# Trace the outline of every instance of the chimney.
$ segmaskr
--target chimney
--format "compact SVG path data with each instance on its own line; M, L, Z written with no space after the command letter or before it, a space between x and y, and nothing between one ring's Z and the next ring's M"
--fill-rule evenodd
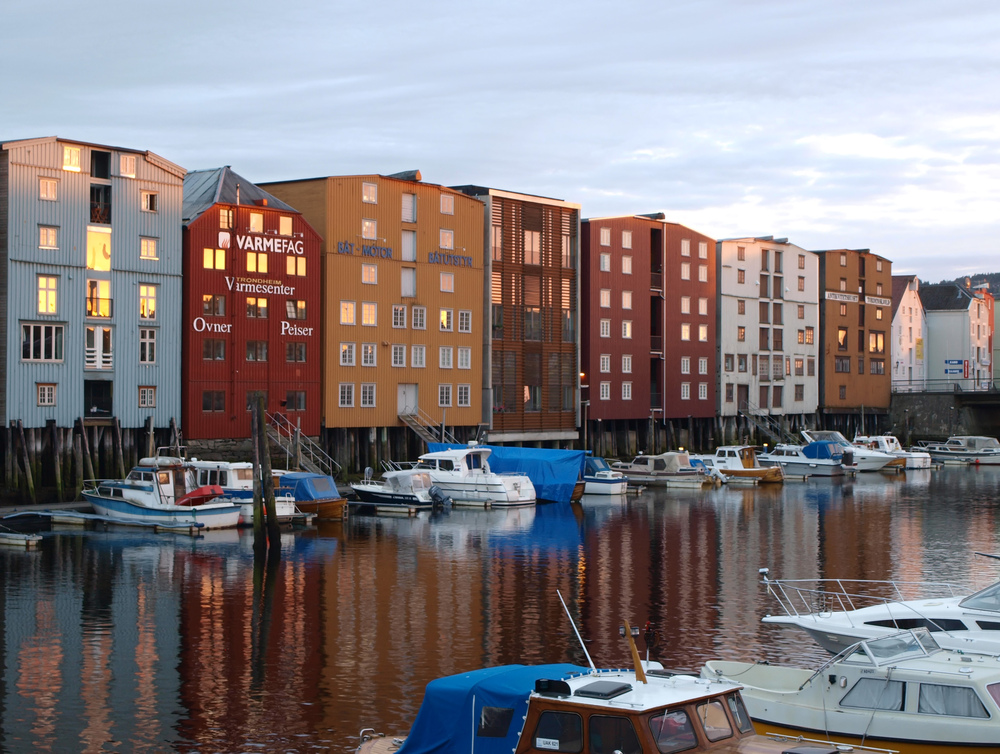
M971 289L971 278L966 276L965 281L965 288L967 289Z

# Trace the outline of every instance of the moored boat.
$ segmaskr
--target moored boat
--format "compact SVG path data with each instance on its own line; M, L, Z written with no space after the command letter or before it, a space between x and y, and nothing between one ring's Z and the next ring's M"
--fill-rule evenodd
M874 435L870 436L856 435L853 444L886 453L901 461L905 469L927 469L931 467L931 455L925 451L910 449L912 450L904 450L895 435Z
M929 443L924 448L934 461L949 464L955 464L1000 465L1000 442L995 437L977 436L953 436L943 443Z
M315 515L318 520L341 520L347 515L348 507L346 498L341 495L334 479L329 475L305 471L294 471L280 474L274 494L290 497L301 512Z
M722 474L728 483L782 483L784 479L784 474L780 465L772 466L762 466L757 457L757 448L749 445L738 445L734 446L721 446L717 448L714 454L695 456L709 468L717 471Z
M845 467L857 472L878 471L894 461L895 457L887 453L874 449L862 446L857 446L849 442L843 434L835 430L801 430L801 434L807 442L831 442L839 445L844 457L842 462Z
M815 670L749 662L713 660L703 666L702 678L740 683L746 707L758 730L792 735L823 736L841 745L882 747L908 754L978 750L996 751L1000 737L1000 657L970 654L942 649L925 628L856 643Z
M770 451L758 455L758 461L764 467L779 466L785 475L800 476L842 476L844 472L844 454L839 443L825 442L811 442L804 446L781 443L777 445Z
M532 481L526 474L512 473L497 473L491 469L489 461L492 449L471 441L467 446L454 447L422 454L414 468L427 472L432 482L451 498L454 505L497 506L509 506L532 505L536 503L536 493Z
M444 505L450 501L444 493L432 483L428 472L414 468L406 469L390 469L384 472L381 479L373 479L368 468L362 481L349 484L359 500L351 506L372 507L379 513L401 513L412 514L421 510L430 510L436 505Z
M714 484L715 480L709 475L704 467L699 468L692 464L690 456L686 451L669 451L659 454L640 454L630 462L616 461L610 467L627 475L631 482L672 487L699 488Z
M618 495L625 494L629 480L622 472L611 468L606 459L601 457L587 456L585 463L584 481L585 485L584 494L593 495Z

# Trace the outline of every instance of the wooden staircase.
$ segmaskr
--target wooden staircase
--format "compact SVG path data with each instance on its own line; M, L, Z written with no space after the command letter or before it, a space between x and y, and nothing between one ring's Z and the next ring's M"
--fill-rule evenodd
M292 424L284 414L266 413L266 428L269 439L281 448L285 453L290 466L336 478L342 467L321 448L319 444L302 434L299 426Z

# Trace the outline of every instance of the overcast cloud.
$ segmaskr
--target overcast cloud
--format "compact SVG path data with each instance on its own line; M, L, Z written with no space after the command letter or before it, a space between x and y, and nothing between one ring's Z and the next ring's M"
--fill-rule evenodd
M191 170L227 165L254 182L340 174L389 173L418 167L429 183L473 183L579 201L585 217L656 211L714 237L775 234L810 249L868 248L893 260L893 273L914 273L929 281L1000 269L1000 6L993 0L817 3L803 0L660 2L340 2L97 2L8 0L0 33L4 95L0 109L0 139L52 136L151 150Z

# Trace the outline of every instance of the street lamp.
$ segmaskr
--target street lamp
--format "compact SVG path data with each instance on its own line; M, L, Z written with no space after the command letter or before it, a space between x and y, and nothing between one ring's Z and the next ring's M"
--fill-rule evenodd
M589 399L583 401L583 390L589 389L589 385L584 383L586 376L585 372L580 371L579 374L580 389L581 393L580 397L581 399L580 403L582 410L583 447L584 451L588 450L588 438L587 415L587 411L590 403Z

